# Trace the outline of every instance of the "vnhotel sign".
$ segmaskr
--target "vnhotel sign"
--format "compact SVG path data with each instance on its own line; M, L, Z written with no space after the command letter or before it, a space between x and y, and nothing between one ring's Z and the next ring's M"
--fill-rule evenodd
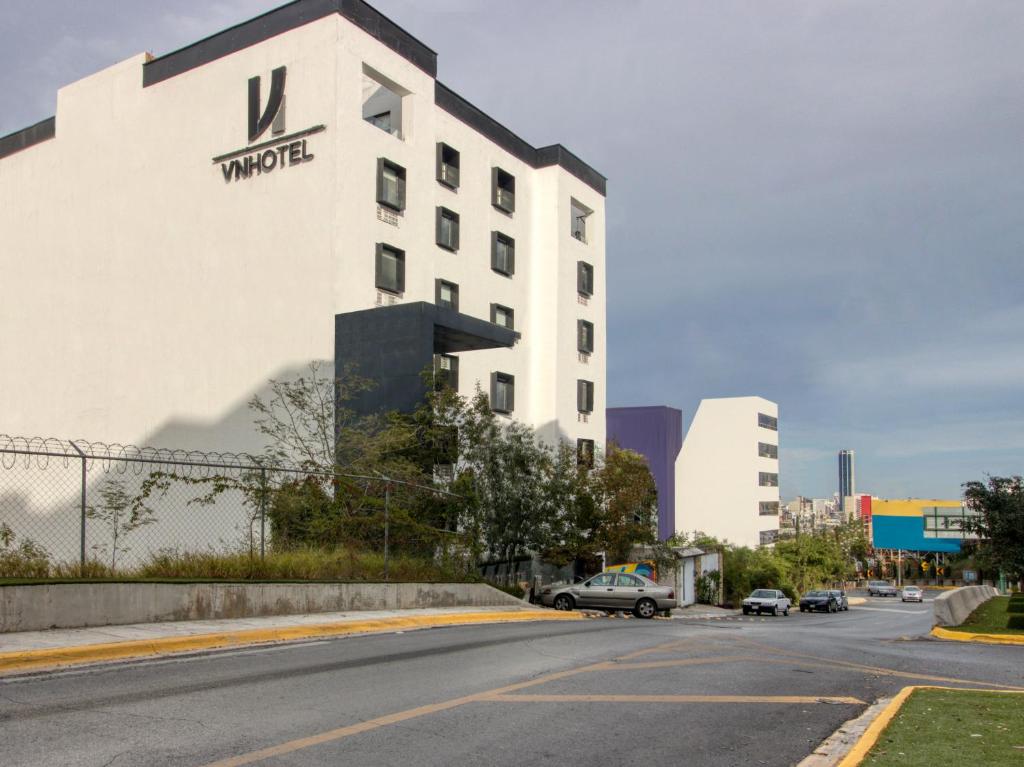
M270 91L266 106L261 110L261 77L255 76L248 81L248 140L250 144L271 130L272 139L215 157L212 162L219 165L226 183L248 179L288 167L312 161L316 157L308 148L308 137L326 130L324 125L318 125L285 135L285 97L286 67L282 66L272 70Z

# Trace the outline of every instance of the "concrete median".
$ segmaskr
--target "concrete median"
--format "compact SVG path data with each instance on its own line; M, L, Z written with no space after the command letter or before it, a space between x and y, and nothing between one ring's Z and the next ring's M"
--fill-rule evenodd
M957 626L963 623L979 605L998 595L998 591L993 586L970 586L959 588L943 593L934 600L933 605L934 616L933 623L937 626Z

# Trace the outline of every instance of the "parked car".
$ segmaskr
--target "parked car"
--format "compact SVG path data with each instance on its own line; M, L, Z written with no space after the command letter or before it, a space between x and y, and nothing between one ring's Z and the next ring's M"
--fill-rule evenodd
M912 601L923 602L923 590L916 586L906 586L902 588L901 601L906 602Z
M844 590L832 589L828 592L835 596L841 611L849 611L849 603L847 595Z
M820 610L830 613L837 612L841 609L835 592L824 590L813 590L804 594L799 601L799 608L801 612L812 612Z
M898 591L896 587L887 581L869 581L868 586L868 590L869 596L897 596Z
M743 600L742 609L744 616L756 611L759 615L763 612L768 612L774 615L782 614L788 616L791 605L791 601L786 597L782 591L773 589L757 589L747 598Z
M540 600L543 605L567 611L579 608L592 608L613 611L630 611L639 618L652 618L659 612L677 607L677 600L673 587L660 585L645 577L635 574L604 572L580 583L558 586L546 586L541 591Z

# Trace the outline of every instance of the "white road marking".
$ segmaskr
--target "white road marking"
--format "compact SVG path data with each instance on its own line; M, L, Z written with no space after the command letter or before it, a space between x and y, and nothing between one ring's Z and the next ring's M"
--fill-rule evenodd
M861 610L897 613L905 615L916 615L929 613L933 611L928 609L924 610L914 610L895 608L884 608L860 606L851 606L849 610Z

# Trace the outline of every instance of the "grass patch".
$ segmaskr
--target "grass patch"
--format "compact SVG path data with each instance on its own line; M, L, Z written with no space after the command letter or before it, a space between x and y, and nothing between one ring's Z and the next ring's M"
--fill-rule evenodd
M894 765L901 767L933 767L952 764L1018 767L1024 762L1024 694L926 689L914 691L861 764L882 767Z
M325 549L305 548L278 552L267 552L265 559L247 552L229 553L158 553L138 567L116 571L90 562L82 573L76 566L61 565L38 572L0 573L11 577L0 577L0 585L29 585L45 583L160 582L213 582L222 581L245 582L379 582L384 580L384 558L379 552L345 548ZM480 580L474 572L467 571L463 562L444 563L427 558L396 555L389 559L388 580L399 582L462 582Z
M1006 611L1010 597L993 597L978 607L962 625L943 627L947 630L974 633L982 633L1020 635L1024 635L1024 629L1014 629L1008 628L1008 619L1011 615ZM1020 757L1024 760L1024 754Z

